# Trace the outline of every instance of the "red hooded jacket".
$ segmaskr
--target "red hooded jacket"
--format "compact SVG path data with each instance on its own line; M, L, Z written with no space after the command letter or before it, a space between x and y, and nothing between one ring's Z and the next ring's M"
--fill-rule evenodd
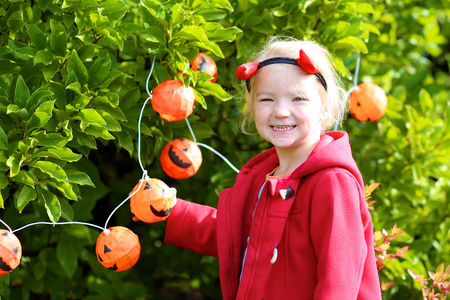
M347 134L343 132L327 132L306 161L287 177L268 180L261 191L267 175L278 166L278 158L274 148L257 155L240 170L234 186L221 192L217 209L185 201L179 199L167 221L165 242L206 255L218 256L223 299L287 300L292 299L344 299L377 300L382 299L374 252L372 221L364 199L364 187L362 177L352 156Z

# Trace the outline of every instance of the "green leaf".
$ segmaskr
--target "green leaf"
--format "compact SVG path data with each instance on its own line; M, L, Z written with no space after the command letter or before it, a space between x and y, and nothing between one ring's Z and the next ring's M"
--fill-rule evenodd
M22 47L12 51L12 53L14 56L15 57L22 60L28 60L34 58L37 52L38 51L34 48L28 47Z
M87 134L95 136L97 138L102 138L106 140L110 140L114 139L114 136L110 134L106 128L97 124L91 124L86 128L85 128L84 132Z
M9 183L9 182L5 174L0 174L0 190L4 189Z
M155 27L150 27L145 30L139 31L139 35L141 39L145 41L159 43L157 44L165 45L166 41L166 36L163 30L162 30L158 27L153 26Z
M77 119L81 121L80 124L80 129L84 131L89 125L93 124L106 125L105 121L98 112L94 109L83 109L72 119Z
M30 187L33 187L34 189L34 180L35 180L33 175L30 176L29 174L31 174L30 172L22 170L20 170L17 175L11 178L12 181L18 183L24 184Z
M67 198L71 200L77 200L77 197L71 185L66 181L59 181L55 182L50 180L47 180L46 182L48 186L51 186L59 191Z
M86 173L75 170L66 170L66 172L69 182L81 185L88 185L94 187L96 186L94 184L88 175Z
M37 198L37 194L35 189L34 188L27 185L26 185L22 187L22 188L17 199L16 205L19 212L19 213L23 213L22 212L25 207L29 202L34 200Z
M364 42L360 39L356 37L352 36L347 36L331 44L331 47L340 48L347 48L357 50L362 52L363 53L368 53L368 51L367 47Z
M72 278L77 268L78 258L78 253L76 249L69 243L67 241L61 240L60 240L57 245L56 250L57 258L63 269L69 278Z
M105 0L107 1L102 1L101 5L99 9L99 13L103 16L107 17L109 21L113 24L122 19L125 14L126 13L128 8L126 4L122 1L116 0Z
M94 87L98 85L105 79L109 72L111 67L111 61L108 55L106 57L98 59L95 62L92 66L89 71L88 76L89 79L88 84L90 87Z
M67 67L67 69L68 73L72 72L75 74L79 81L82 86L88 82L88 73L86 68L82 61L80 59L78 55L76 50L73 50L68 60Z
M74 212L72 207L68 202L68 201L64 199L60 199L61 209L61 216L68 221L73 221L74 216Z
M63 57L65 56L65 53L67 49L67 40L65 27L60 23L56 21L52 18L50 21L51 34L50 35L50 47L56 55Z
M38 50L41 50L46 48L46 38L42 31L41 32L40 28L33 24L26 24L28 34L30 35L32 43L35 45Z
M3 150L8 150L8 139L6 134L2 127L0 127L0 149Z
M108 113L104 111L100 110L98 110L98 112L106 122L105 128L109 131L121 131L121 127L119 123Z
M59 219L61 215L61 206L59 201L57 197L52 193L47 190L47 186L36 186L36 189L39 196L44 200L44 204L48 215L50 220L54 223L56 223Z
M10 169L10 177L14 177L15 176L19 173L20 169L20 165L21 163L17 158L12 155L10 155L6 163L6 164Z
M38 106L42 105L41 102L43 102L53 95L53 92L48 89L48 87L44 87L44 86L35 90L30 97L26 107L30 113L34 112ZM51 114L53 110L53 102L55 101L48 101L51 102L43 106L42 107L39 111L47 112L47 113Z
M224 58L222 51L218 45L214 43L205 43L196 41L192 41L187 44L189 45L205 49L210 51L220 58Z
M426 116L430 117L432 113L434 110L434 104L432 99L430 95L426 89L422 88L419 92L419 102L421 109L422 113Z
M372 5L368 3L358 3L356 7L356 11L359 13L364 14L372 14L374 13L374 9Z
M47 133L44 131L39 131L39 132L32 134L32 137L36 139L39 146L45 146L64 147L69 140L69 137L64 137L60 134L56 133Z
M55 158L66 161L73 162L77 161L83 156L80 154L73 153L71 149L67 148L60 148L49 146L51 147L43 147L36 152L32 157L50 157Z
M68 181L67 176L64 170L58 165L54 163L47 161L38 161L29 165L32 167L40 169L42 172L59 181Z
M186 16L186 13L181 4L177 3L172 6L171 11L170 27L172 28L182 23Z
M19 74L16 84L14 98L14 103L20 107L20 108L24 108L25 107L29 97L30 97L30 92L22 76L20 75Z
M198 82L194 89L196 89L204 94L208 94L213 96L223 101L230 100L232 97L224 90L223 90L222 86L216 83L212 83L208 81L203 81L205 82Z
M184 40L194 40L199 41L203 43L208 43L210 42L203 28L198 26L185 26L179 31L173 35L173 39L178 38Z
M35 129L37 129L43 127L48 121L52 116L52 115L47 113L41 112L35 112L27 123L27 125L26 130L27 134L31 134L31 132Z
M27 112L26 108L21 108L17 105L15 104L11 104L7 106L7 110L6 112L7 114L16 115L21 119L24 120L28 120L30 116L29 115L28 110Z

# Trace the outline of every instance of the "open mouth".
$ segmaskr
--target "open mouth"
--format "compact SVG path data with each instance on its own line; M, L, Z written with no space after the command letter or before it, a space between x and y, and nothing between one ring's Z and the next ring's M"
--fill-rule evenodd
M296 127L294 126L290 125L292 126L271 126L272 128L273 129L277 131L285 131L290 130Z

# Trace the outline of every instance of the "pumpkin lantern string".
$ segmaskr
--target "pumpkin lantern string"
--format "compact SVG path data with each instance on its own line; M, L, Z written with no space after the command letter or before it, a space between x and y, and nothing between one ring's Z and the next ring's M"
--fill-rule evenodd
M108 228L108 224L111 218L117 210L139 191L143 182L149 180L150 178L142 163L141 156L141 125L144 112L146 105L152 98L152 94L149 89L149 81L153 72L156 57L154 57L152 63L150 71L146 81L146 89L148 97L143 104L139 117L138 124L138 159L139 165L143 173L142 178L139 183L131 193L120 203L115 207L108 217L105 223L104 227L95 224L84 222L71 221L67 222L35 222L27 224L19 228L13 230L7 223L0 218L0 222L7 228L9 232L14 233L29 227L37 225L76 225L83 225L93 227L103 231L102 235L107 236L111 232ZM202 143L197 142L195 135L189 122L186 116L185 119L191 134L194 140L194 143L198 145L208 149L213 152L226 162L232 169L238 173L240 171L235 167L221 154L217 151L211 147Z

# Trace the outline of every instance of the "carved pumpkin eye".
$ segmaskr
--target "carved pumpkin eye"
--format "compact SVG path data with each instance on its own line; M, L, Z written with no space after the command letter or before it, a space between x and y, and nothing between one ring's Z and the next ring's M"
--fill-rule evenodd
M136 185L130 194L131 194L130 203L131 211L136 217L136 218L148 223L151 223L166 220L176 202L176 194L175 190L168 187L163 181L156 179L149 179Z
M161 165L166 174L175 179L186 179L196 174L202 163L202 155L198 146L192 141L188 139L177 139L165 145L160 156Z
M213 78L209 80L210 82L215 83L217 79L217 67L215 62L211 57L204 53L199 52L197 55L190 63L191 69L195 71L203 71L209 73Z
M22 250L21 243L15 235L9 231L0 228L0 275L3 275L12 272L20 263L21 258L22 254Z
M168 80L161 83L154 89L151 102L154 111L159 113L160 117L170 122L182 120L189 116L193 112L195 101L195 95L192 88L184 86L183 82L179 80Z
M384 114L387 107L387 98L385 93L383 89L377 85L372 83L362 83L358 85L358 89L354 90L350 95L350 105L349 109L353 117L360 121L369 121L373 122L381 118Z
M106 268L118 272L130 269L139 259L141 247L137 235L127 228L119 226L108 228L109 232L102 232L97 239L96 250L98 261Z

